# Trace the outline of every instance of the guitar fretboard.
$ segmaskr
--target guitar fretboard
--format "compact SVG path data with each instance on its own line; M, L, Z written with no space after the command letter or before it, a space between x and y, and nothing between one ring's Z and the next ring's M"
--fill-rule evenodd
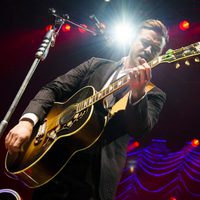
M87 108L92 105L108 96L118 90L122 88L128 84L130 79L129 76L129 74L126 75L120 78L114 82L112 83L107 87L98 92L82 101L77 104L77 112L79 112ZM161 61L162 60L161 57L157 57L157 58L148 63L151 67L152 68L158 65Z

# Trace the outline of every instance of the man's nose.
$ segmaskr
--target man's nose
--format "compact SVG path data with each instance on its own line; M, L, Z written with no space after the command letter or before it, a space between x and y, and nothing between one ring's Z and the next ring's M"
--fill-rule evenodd
M152 51L152 47L150 45L144 49L147 54L150 55L151 55Z

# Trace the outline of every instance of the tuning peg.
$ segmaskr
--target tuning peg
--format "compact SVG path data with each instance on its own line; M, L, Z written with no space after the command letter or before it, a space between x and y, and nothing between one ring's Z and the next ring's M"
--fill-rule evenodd
M176 68L177 70L180 66L179 62L178 64L177 62L175 66Z
M190 66L190 62L187 60L186 59L185 64L186 66Z
M166 54L171 54L169 55L173 54L173 49L168 49L166 52Z
M194 60L196 61L194 62L200 62L200 60L197 56Z

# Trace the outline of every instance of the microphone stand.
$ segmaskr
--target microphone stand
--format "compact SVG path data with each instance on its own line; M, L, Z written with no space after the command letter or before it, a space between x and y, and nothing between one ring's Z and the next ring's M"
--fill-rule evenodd
M50 47L54 47L56 38L62 26L66 21L87 31L91 33L95 36L98 35L93 31L80 25L69 20L68 21L69 16L67 15L63 15L64 17L57 15L55 9L51 8L53 9L49 9L52 15L55 16L55 23L53 28L46 33L42 42L35 55L35 59L31 66L31 67L26 76L23 82L14 99L3 120L1 121L0 126L0 138L1 138L4 132L7 127L8 123L18 104L23 94L39 63L45 59L47 57Z

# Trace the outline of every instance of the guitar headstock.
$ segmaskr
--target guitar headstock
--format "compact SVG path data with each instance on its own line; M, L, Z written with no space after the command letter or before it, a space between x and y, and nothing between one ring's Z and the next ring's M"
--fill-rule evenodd
M198 42L193 44L192 44L185 47L180 48L175 50L169 49L164 55L160 56L161 60L161 63L169 63L176 62L180 60L186 60L185 63L186 65L190 65L189 61L185 59L192 57L200 55L200 42ZM200 62L200 59L197 57L195 57L194 60L196 62ZM179 68L180 66L180 64L178 62L176 65L176 68Z

